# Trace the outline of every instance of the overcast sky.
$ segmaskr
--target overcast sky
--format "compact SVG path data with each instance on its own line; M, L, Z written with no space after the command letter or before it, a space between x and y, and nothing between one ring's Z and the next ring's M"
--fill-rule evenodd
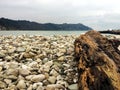
M47 22L56 23L82 23L91 27L98 30L103 29L109 29L113 28L116 29L120 28L120 0L0 0L0 17L4 17L12 19L21 20L26 20L35 21L41 23L49 23Z

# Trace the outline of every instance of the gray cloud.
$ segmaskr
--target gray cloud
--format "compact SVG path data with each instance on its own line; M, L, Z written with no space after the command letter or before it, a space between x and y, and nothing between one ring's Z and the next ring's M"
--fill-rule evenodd
M49 22L58 23L82 23L86 25L88 25L96 29L101 29L116 28L120 28L119 23L120 25L120 4L119 6L120 2L119 0L0 0L0 17L5 17L13 19L23 19L28 20L35 21L43 23Z

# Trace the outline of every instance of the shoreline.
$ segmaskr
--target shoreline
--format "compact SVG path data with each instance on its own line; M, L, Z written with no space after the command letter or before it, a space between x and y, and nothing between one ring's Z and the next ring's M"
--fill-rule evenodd
M0 56L0 89L4 90L5 89L10 89L8 90L15 89L22 89L33 90L31 89L40 90L45 90L43 89L49 90L53 88L60 90L61 89L68 90L77 89L78 78L77 67L77 63L74 59L74 40L80 35L56 35L50 36L30 35L10 36L6 36L2 35L4 36L0 36L0 51L1 49ZM116 37L111 35L110 36L106 36L107 38L112 39L120 39L120 37Z

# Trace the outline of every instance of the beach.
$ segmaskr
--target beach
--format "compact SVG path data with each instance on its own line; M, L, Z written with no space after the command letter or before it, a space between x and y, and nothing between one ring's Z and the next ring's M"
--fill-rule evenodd
M48 36L30 35L26 35L12 36L14 35L8 36L2 36L4 35L0 36L0 89L3 90L77 90L78 76L77 65L77 61L74 60L74 43L75 39L80 35L58 35ZM107 38L112 39L116 39L114 38L120 39L120 35L105 35Z
M76 63L74 60L74 39L77 37L70 35L72 36L50 36L52 37L44 36L37 36L33 35L33 36L22 35L20 36L1 36L0 39L0 85L0 89L6 90L4 89L13 90L19 89L28 90L45 90L43 89L50 90L55 90L52 88L56 88L58 90L62 89L67 90L72 87L76 88L77 84L77 68Z

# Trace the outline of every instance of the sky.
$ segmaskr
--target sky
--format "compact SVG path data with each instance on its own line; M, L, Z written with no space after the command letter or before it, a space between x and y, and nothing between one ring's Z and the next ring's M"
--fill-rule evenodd
M96 30L115 29L120 29L120 0L0 0L0 17L3 17L16 20L28 20L37 22L42 23L59 23L57 24L64 23L81 23L90 27L91 27Z

